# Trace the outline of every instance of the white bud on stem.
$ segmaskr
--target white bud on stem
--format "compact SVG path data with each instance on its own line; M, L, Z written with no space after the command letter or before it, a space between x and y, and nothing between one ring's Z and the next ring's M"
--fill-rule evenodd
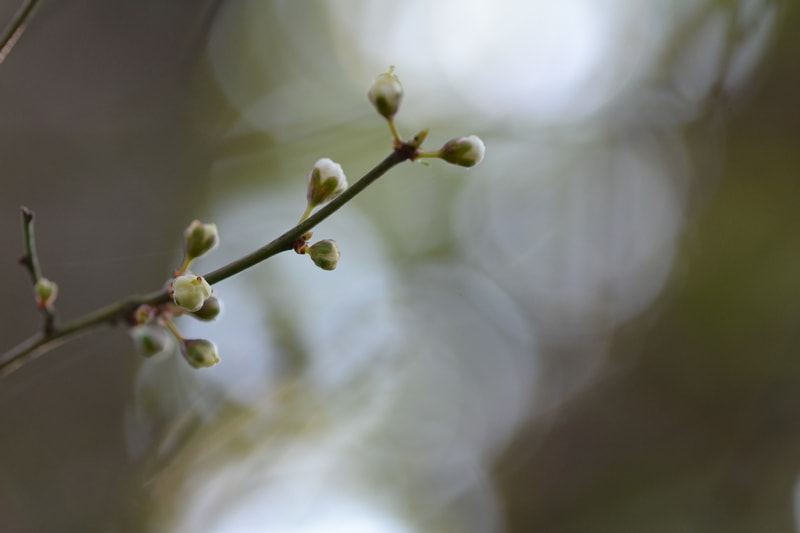
M211 296L212 288L203 277L188 272L173 279L171 286L171 295L175 304L188 311L193 312L200 310L206 300Z
M465 167L471 167L480 163L484 156L485 150L485 146L482 140L476 135L449 140L439 151L439 157L449 163Z
M368 97L370 101L379 113L388 120L392 119L398 110L404 94L403 88L397 76L393 74L394 67L390 67L388 71L378 76L371 85L368 92Z
M206 299L200 309L192 313L192 316L200 320L209 321L215 320L220 314L222 310L222 303L216 296L211 296Z
M212 223L208 224L201 223L199 220L194 220L186 229L184 233L184 248L185 260L190 261L201 256L215 248L219 242L219 237L216 225Z
M335 240L327 239L318 242L310 246L306 249L306 253L310 256L315 265L324 270L334 270L338 263L341 255Z
M308 212L315 207L326 203L332 200L347 188L348 184L344 173L341 166L328 158L321 158L314 165L308 175L307 199L308 203Z
M130 329L130 334L134 341L137 352L144 357L150 357L164 351L169 342L169 335L163 328L150 325L139 325Z
M180 350L182 355L191 366L195 368L203 368L213 366L219 362L216 345L212 342L204 339L185 339L180 342Z

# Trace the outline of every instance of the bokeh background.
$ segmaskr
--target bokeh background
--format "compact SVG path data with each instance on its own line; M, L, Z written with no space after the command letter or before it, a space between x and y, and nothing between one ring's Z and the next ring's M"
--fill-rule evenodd
M195 267L207 272L291 228L305 207L305 175L320 156L341 162L351 182L389 153L390 133L364 96L373 78L392 64L407 89L397 126L407 136L429 127L432 150L450 138L477 133L487 144L486 160L474 169L405 163L315 230L316 238L335 238L343 252L337 271L318 271L307 258L286 253L216 286L226 312L215 324L180 322L186 335L211 338L220 346L222 363L204 371L191 370L172 349L147 361L137 355L124 328L101 329L66 344L0 381L0 530L15 532L85 531L363 533L448 532L794 532L800 530L800 162L800 14L795 3L770 0L377 1L41 1L15 49L0 66L0 350L12 347L39 327L27 277L16 261L22 253L19 205L37 213L37 235L44 274L60 283L59 315L67 320L128 295L158 289L179 261L181 231L195 217L218 224L223 244ZM0 22L9 21L22 2L0 3Z

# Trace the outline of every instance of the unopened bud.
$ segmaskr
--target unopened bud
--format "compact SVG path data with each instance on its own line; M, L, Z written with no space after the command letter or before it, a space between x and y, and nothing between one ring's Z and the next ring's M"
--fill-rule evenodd
M211 287L203 277L188 272L175 278L174 278L171 285L171 295L175 304L191 312L199 311L204 303L211 295L212 291Z
M219 239L217 228L215 224L204 224L195 219L186 229L184 233L184 251L186 259L192 260L205 254L217 246Z
M144 304L138 307L134 312L133 318L134 322L138 325L147 324L151 322L155 319L156 315L156 311L154 307L150 305Z
M51 309L54 302L58 294L58 288L57 284L44 277L38 279L34 287L34 293L37 306L41 309Z
M215 296L211 296L205 300L201 308L193 313L192 314L195 318L206 321L211 321L216 319L219 315L221 313L222 307L221 301Z
M471 167L480 163L484 156L485 146L482 140L476 135L469 135L471 136L450 140L439 150L440 158L452 164L467 167Z
M213 366L219 362L219 358L217 354L217 348L213 342L203 339L184 339L180 345L180 350L182 355L193 368L201 368Z
M393 74L394 67L390 67L388 71L378 76L371 85L368 94L369 100L380 114L387 119L392 119L398 110L404 94L403 88L397 76Z
M330 159L326 158L322 158L317 161L309 173L308 178L307 198L309 209L326 203L333 199L346 189L348 185L346 178L341 166Z
M142 325L133 327L128 331L133 339L135 347L138 353L145 357L150 357L163 351L169 343L169 336L163 328L145 325Z
M310 246L306 251L316 266L325 270L334 270L338 263L341 255L335 240L326 239L318 242Z

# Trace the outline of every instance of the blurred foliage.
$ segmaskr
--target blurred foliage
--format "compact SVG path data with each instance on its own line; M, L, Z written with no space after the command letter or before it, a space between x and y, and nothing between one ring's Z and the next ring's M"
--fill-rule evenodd
M496 474L506 498L511 531L659 531L796 532L792 501L800 460L800 367L797 318L800 314L800 212L797 208L800 161L794 142L800 132L797 114L789 111L800 82L796 62L800 48L798 9L786 7L777 40L766 61L766 75L744 107L726 118L719 171L700 176L703 196L685 234L683 250L673 277L674 289L663 307L632 322L618 333L613 354L626 370L599 382L546 420L533 422L506 452ZM705 131L714 117L693 127Z

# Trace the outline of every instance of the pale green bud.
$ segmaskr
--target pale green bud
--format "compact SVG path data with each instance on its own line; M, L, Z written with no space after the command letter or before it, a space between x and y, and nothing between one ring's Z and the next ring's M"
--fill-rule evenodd
M212 291L211 287L203 277L188 272L173 279L171 286L171 296L175 304L191 312L197 311L201 309L204 303L211 295Z
M163 351L169 342L169 336L166 330L159 327L144 325L141 325L130 328L129 332L134 342L135 347L138 353L145 357L150 357Z
M201 368L213 366L219 362L219 358L217 354L217 348L213 342L203 339L186 339L180 342L180 350L182 355L193 368Z
M58 294L58 287L56 283L49 280L49 279L43 277L38 279L38 280L34 286L34 293L37 306L41 309L51 309L54 302Z
M147 324L153 322L156 316L156 310L152 305L143 304L138 307L134 312L133 317L133 321L138 325Z
M313 207L327 203L346 189L348 185L346 178L341 166L328 158L322 158L317 161L309 173L308 177L307 198L309 207Z
M217 246L219 239L217 228L215 224L204 224L195 219L186 229L184 233L184 249L185 257L190 261L205 254Z
M222 305L220 300L216 296L211 296L205 300L201 308L193 313L192 314L195 318L206 321L211 321L216 319L220 314L222 310Z
M480 163L484 156L485 150L485 146L482 140L476 135L450 140L439 151L441 159L453 164L466 167L471 167Z
M318 242L307 248L306 252L311 258L315 265L325 270L334 270L338 263L341 255L335 240L326 239Z
M394 67L390 67L388 71L378 76L369 88L368 95L369 100L380 114L387 119L392 119L398 110L404 94L403 88L397 76L393 74Z

